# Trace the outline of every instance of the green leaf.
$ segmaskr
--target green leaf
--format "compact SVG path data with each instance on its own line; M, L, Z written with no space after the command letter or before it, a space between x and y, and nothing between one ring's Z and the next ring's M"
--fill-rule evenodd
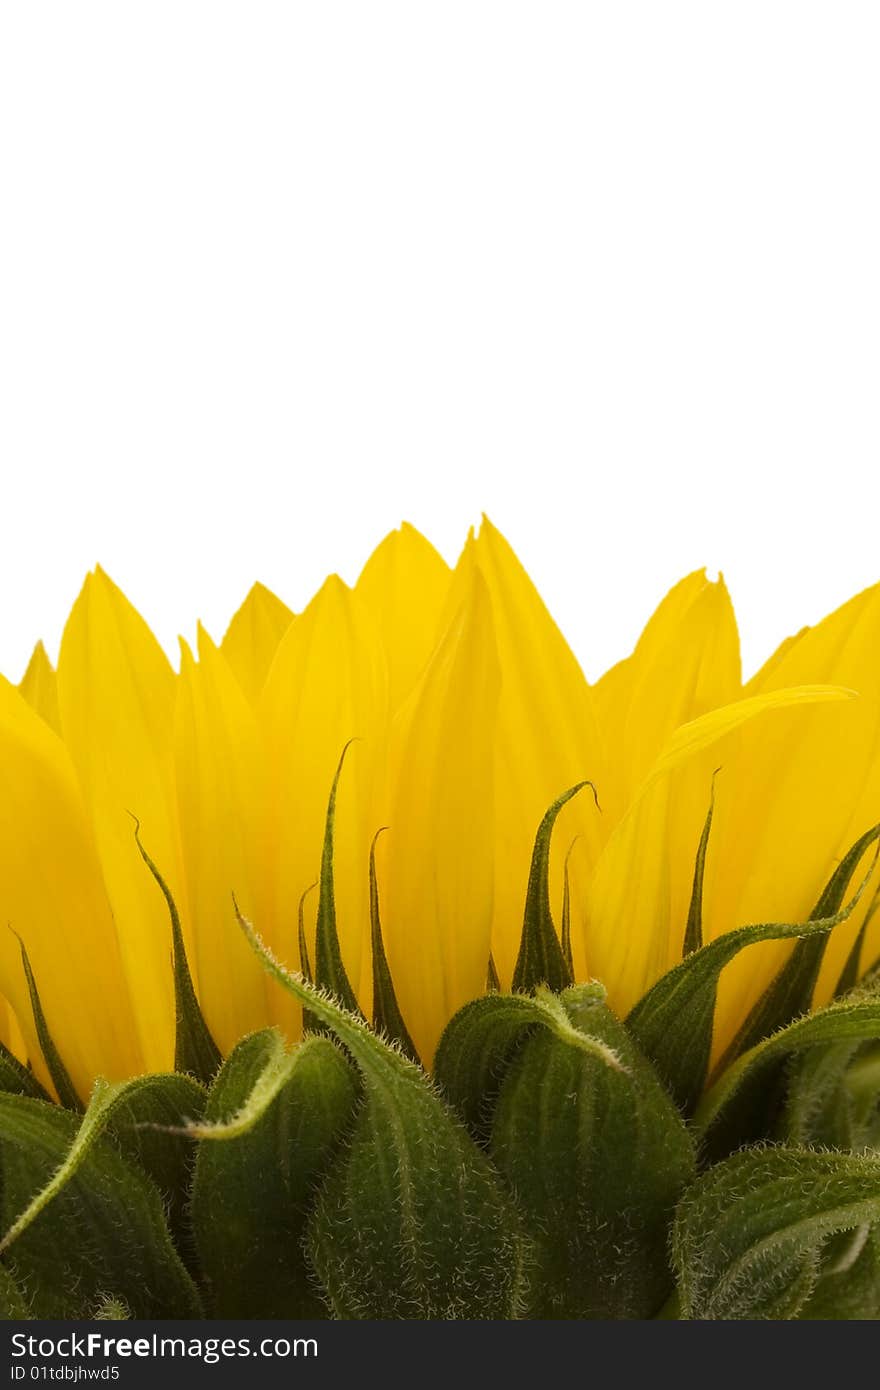
M0 1091L32 1096L40 1099L49 1100L50 1098L29 1067L25 1066L4 1044L0 1043Z
M847 919L856 906L873 870L873 866L848 904L832 915L796 924L767 923L751 925L732 930L696 950L661 977L634 1007L625 1022L642 1050L654 1064L683 1111L690 1115L701 1093L708 1072L718 982L722 969L746 947L765 941L797 938L824 937L834 926Z
M557 992L572 984L572 975L553 924L549 888L549 860L551 836L557 818L564 805L585 786L590 786L598 807L595 788L590 781L582 781L566 791L553 803L544 816L537 831L530 869L521 939L512 984L513 993L529 993L542 983Z
M515 1211L488 1162L444 1104L423 1071L371 1031L362 1018L341 1008L333 999L286 970L266 948L247 921L240 917L244 931L271 974L344 1044L363 1076L364 1098L349 1145L330 1171L309 1226L309 1252L335 1317L367 1319L509 1318L518 1311L525 1249Z
M315 962L315 985L333 994L345 1008L355 1013L361 1013L342 960L337 931L334 884L333 855L335 814L338 784L348 749L355 740L349 740L342 751L329 796L322 853L316 935Z
M650 1318L668 1298L673 1282L668 1257L668 1235L674 1207L695 1169L693 1145L685 1125L651 1067L632 1042L624 1027L589 987L568 989L560 998L571 1025L567 1036L562 1030L539 1027L523 1043L501 1084L491 1132L491 1156L511 1187L534 1241L535 1255L529 1266L526 1316L541 1319ZM582 1040L599 1045L620 1060L614 1065Z
M327 1315L304 1252L304 1230L320 1180L351 1121L358 1091L353 1071L337 1047L326 1036L311 1036L288 1053L278 1031L269 1029L244 1038L230 1055L212 1087L204 1123L189 1130L200 1141L192 1199L192 1216L202 1271L209 1286L212 1315L225 1318L319 1318Z
M221 1065L221 1055L203 1017L191 978L179 916L172 894L159 870L142 845L139 834L139 822L135 819L135 839L139 852L165 898L169 913L172 931L176 1026L175 1041L175 1071L192 1075L197 1080L208 1086Z
M619 1066L616 1054L604 1042L578 1033L558 997L545 988L539 988L537 995L494 994L470 1001L455 1014L442 1034L434 1059L434 1079L476 1139L484 1144L488 1141L495 1101L503 1079L518 1049L535 1029L542 1026L563 1039L591 1050L599 1061ZM605 987L595 983L581 988L598 1001L605 1000Z
M880 1159L783 1147L744 1150L709 1170L695 1181L680 1202L673 1228L673 1260L678 1278L683 1319L765 1319L797 1317L817 1285L823 1247L830 1236L880 1221Z
M697 1108L694 1118L695 1127L702 1134L712 1156L719 1156L762 1133L768 1133L767 1101L774 1098L766 1078L778 1063L795 1052L821 1044L855 1043L880 1038L880 993L854 997L831 1004L816 1013L802 1017L751 1048L727 1069L705 1095Z
M381 926L375 856L376 842L384 827L374 834L370 849L369 870L373 995L373 1027L400 1047L401 1051L413 1061L419 1063L418 1054L407 1029L398 1005L392 978L384 947Z
M714 789L716 773L713 777L709 807L701 835L696 856L691 898L683 945L682 956L686 957L703 946L702 924L702 906L705 866L714 812L715 793Z
M41 1003L38 989L25 945L17 933L13 933L19 941L22 962L26 978L37 1037L47 1068L61 1104L69 1110L81 1113L83 1106L51 1035Z
M828 932L800 939L774 979L749 1013L720 1063L722 1070L732 1060L799 1016L809 1011L827 944ZM821 921L839 912L852 877L860 861L871 844L880 841L880 823L871 828L855 842L834 872L810 915L809 921ZM877 859L875 851L871 872Z
M27 1097L0 1095L0 1149L3 1177L0 1217L5 1233L0 1249L35 1318L90 1317L101 1296L108 1293L124 1300L136 1317L199 1317L202 1311L198 1294L173 1245L165 1219L162 1200L155 1186L139 1168L122 1157L113 1142L103 1134L111 1104L121 1088L96 1083L94 1098L82 1119L59 1107Z

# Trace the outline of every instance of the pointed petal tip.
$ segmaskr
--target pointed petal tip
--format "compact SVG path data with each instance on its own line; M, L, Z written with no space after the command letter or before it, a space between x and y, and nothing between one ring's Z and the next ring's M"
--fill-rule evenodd
M352 595L352 589L341 577L337 572L329 574L310 602L314 603L318 600L327 600L335 602L345 602Z
M372 561L387 550L397 550L405 547L405 552L424 551L426 548L436 553L436 548L424 533L413 523L407 520L402 520L399 525L386 533L373 549L367 559L362 571L368 569Z
M54 675L54 669L42 639L38 639L34 646L22 677L18 684L20 689L33 675L39 672L46 672L50 675Z
M183 635L178 635L178 644L181 662L181 672L195 664L195 658L189 642Z
M212 636L203 623L201 619L198 619L196 625L196 644L200 657L207 651L213 653L217 651L218 647Z
M253 603L268 604L273 607L280 606L286 609L288 606L274 590L260 580L255 580L250 587L243 603Z

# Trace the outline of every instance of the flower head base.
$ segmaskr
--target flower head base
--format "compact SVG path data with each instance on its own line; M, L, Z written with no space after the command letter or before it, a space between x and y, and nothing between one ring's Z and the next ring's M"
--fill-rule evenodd
M0 946L0 1069L11 1092L11 1133L39 1087L75 1109L102 1077L83 1125L87 1149L127 1105L193 1116L204 1107L186 1087L212 1083L205 1123L184 1129L200 1145L193 1208L202 1260L235 1263L208 1218L199 1228L199 1181L213 1202L229 1171L209 1157L219 1139L254 1145L274 1107L292 1105L318 1146L291 1215L299 1249L307 1210L311 1271L341 1316L473 1316L449 1291L494 1262L507 1272L485 1306L542 1316L651 1315L669 1294L669 1214L687 1188L677 1225L679 1296L691 1316L720 1316L717 1291L687 1284L691 1246L711 1228L712 1190L693 1183L694 1149L678 1113L692 1116L722 1170L736 1145L779 1133L804 1145L829 1142L779 1089L783 1061L802 1049L851 1043L834 1084L865 1091L842 1147L873 1145L869 1048L880 1033L880 1010L868 986L880 949L872 870L880 829L880 589L869 590L789 642L744 686L733 610L723 581L690 574L661 603L632 654L591 687L505 539L485 520L452 570L409 525L383 540L352 589L333 575L299 615L255 584L218 647L202 628L175 672L142 618L101 569L89 575L64 631L56 674L40 644L18 689L0 681L0 745L6 784L0 807L0 905L12 929ZM390 1285L346 1242L372 1222L374 1144L410 1143L441 1172L463 1171L465 1221L449 1249L423 1213L438 1279L388 1302ZM596 1231L615 1231L627 1201L607 1175L622 1144L628 1182L642 1194L645 1247L626 1299ZM616 1121L593 1134L525 1123L540 1090L550 1116L560 1096L582 1093ZM372 1233L393 1271L405 1236L392 1224ZM316 1208L309 1195L344 1132L350 1136ZM838 1176L843 1190L861 1192L877 1175L857 1167ZM7 1237L21 1251L37 1210L33 1200ZM572 1301L566 1291L585 1262L599 1271ZM311 1307L298 1266L286 1307ZM755 1098L759 1081L773 1097L773 1130ZM422 1067L433 1072L462 1129L427 1085ZM278 1309L263 1278L254 1316ZM82 1161L75 1145L60 1169L66 1182ZM243 1287L214 1308L242 1309ZM175 1297L199 1301L185 1274ZM562 1177L549 1195L536 1170ZM483 1203L486 1241L473 1233Z

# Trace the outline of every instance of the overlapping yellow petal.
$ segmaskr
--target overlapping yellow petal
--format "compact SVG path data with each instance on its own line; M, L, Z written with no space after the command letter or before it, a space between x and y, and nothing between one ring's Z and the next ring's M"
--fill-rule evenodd
M372 553L355 585L355 592L369 608L384 643L388 665L389 699L391 711L399 709L419 679L440 635L438 629L450 587L451 575L449 568L434 548L414 527L404 523L399 529L391 532Z
M118 1079L141 1072L145 1059L131 1024L132 1000L124 976L112 917L75 772L62 742L7 681L0 678L0 765L4 771L0 809L0 989L13 1006L27 1044L27 1053L39 1078L48 1086L49 1077L37 1040L17 936L26 944L46 1019L79 1095L86 1097L96 1074Z
M369 938L368 852L378 813L378 779L385 759L388 715L387 675L381 641L364 603L336 576L332 576L284 634L262 692L259 709L268 762L266 810L267 910L264 933L282 959L297 962L297 913L302 894L318 879L328 797L342 749L351 738L359 740L350 751L341 780L336 816L335 861L337 923L343 960L354 990L370 977L365 948ZM285 998L277 990L273 1005L275 1017L294 1028Z
M264 882L262 825L265 773L262 743L254 711L209 635L199 628L198 663L183 642L175 724L175 768L188 905L202 1010L212 1035L223 1050L228 1050L245 1034L267 1024L266 978L237 924L232 894L252 921L264 920L262 895Z
M578 836L578 867L594 863L615 810L607 760L592 702L592 692L571 651L510 546L485 518L472 553L489 590L501 680L495 734L495 896L492 941L496 964L503 984L509 985L518 950L530 861L537 828L550 803L564 790L587 777L596 784L606 817L599 814L590 798L577 797L561 812L550 863L552 902L562 904L564 849Z
M59 714L56 673L50 662L42 642L38 640L18 689L31 708L43 718L56 733L60 732L60 719Z
M28 1046L21 1029L16 1012L11 1003L3 998L0 1002L0 1039L5 1047L21 1062L26 1064L28 1059Z
M249 701L256 703L281 639L295 616L287 605L263 584L256 582L231 620L221 644L221 650Z
M172 744L175 677L169 662L144 621L100 567L88 576L65 627L58 663L58 697L63 735L76 768L93 824L103 875L116 924L123 964L131 993L135 1029L148 1066L166 1069L173 1061L174 1007L169 967L170 935L167 907L140 856L134 839L132 815L140 819L142 842L171 888L187 932L187 917L174 796Z
M848 691L828 686L804 686L752 696L708 713L678 729L667 742L605 848L589 886L586 905L587 939L584 945L590 971L608 987L610 1003L623 1017L658 977L681 958L697 847L711 796L713 764L722 761L710 849L710 864L715 864L720 853L714 823L725 803L727 762L737 734L765 733L768 726L781 745L802 738L805 718L832 718L834 711L824 709L813 716L813 705L850 706L856 702ZM706 892L703 926L705 940L718 935L710 895ZM772 964L756 974L754 953L751 962L758 994L772 976ZM761 913L732 922L730 926L774 918ZM772 721L760 717L779 710ZM778 920L795 921L801 918L786 915ZM799 916L805 918L812 903Z
M880 817L880 585L861 594L786 646L749 686L760 694L805 680L833 680L858 692L858 699L839 709L809 713L790 738L768 725L751 731L748 741L726 763L719 791L713 849L706 881L707 916L714 934L755 919L800 920L810 911L833 868L852 843ZM756 960L736 962L724 974L719 1002L719 1028L722 1032L754 1002L762 975L777 965L791 948L780 942L761 947ZM851 921L835 929L827 948L819 997L829 997L871 897L867 896ZM866 962L880 947L876 929L866 947Z
M482 574L470 565L461 603L412 699L395 721L392 736L388 832L379 843L383 925L389 961L408 1029L422 1058L429 1064L444 1024L463 1003L484 991L491 946L494 863L493 745L500 686L490 599Z
M734 613L724 581L710 582L702 570L687 576L667 595L647 625L632 655L615 667L596 684L595 700L607 748L613 749L613 777L619 785L619 800L627 805L673 732L680 726L739 698L741 687L739 640Z

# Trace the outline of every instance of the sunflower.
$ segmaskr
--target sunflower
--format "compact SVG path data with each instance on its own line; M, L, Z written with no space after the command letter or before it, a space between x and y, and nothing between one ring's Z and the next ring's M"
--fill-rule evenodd
M175 671L144 621L100 567L88 576L64 629L56 672L39 643L19 687L0 682L0 907L10 927L1 940L0 1152L5 1170L2 1258L10 1309L46 1316L89 1315L106 1295L127 1315L418 1317L873 1316L880 1306L877 955L873 870L880 816L880 588L869 590L785 643L744 685L734 613L724 581L689 574L661 602L632 653L591 686L506 540L486 519L453 568L408 524L382 541L352 589L332 575L300 614L255 584L218 646L202 628ZM53 1269L45 1245L87 1213L95 1235ZM112 1213L121 1195L143 1218L120 1251Z

